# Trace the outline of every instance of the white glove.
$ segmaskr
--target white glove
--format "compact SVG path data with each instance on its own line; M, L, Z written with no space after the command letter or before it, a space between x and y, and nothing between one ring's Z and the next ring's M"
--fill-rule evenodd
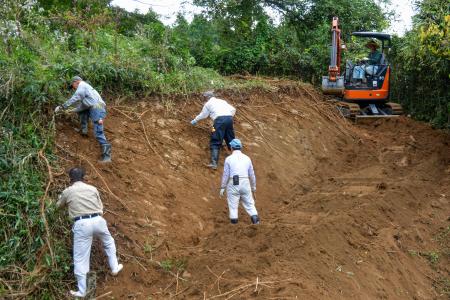
M253 193L257 192L256 191L256 187L253 187L252 190Z
M60 112L63 108L61 107L63 106L57 106L54 111L56 113Z
M225 188L221 188L220 191L219 195L221 196L219 197L223 197L225 192Z

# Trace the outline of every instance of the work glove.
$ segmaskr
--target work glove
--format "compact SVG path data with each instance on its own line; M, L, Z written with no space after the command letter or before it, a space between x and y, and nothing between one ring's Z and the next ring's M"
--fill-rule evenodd
M225 188L221 188L220 191L219 195L221 196L219 197L223 197L225 192Z
M195 126L197 123L197 121L193 120L189 123L191 123L191 125Z
M63 110L62 106L57 106L54 111L56 113L57 113Z

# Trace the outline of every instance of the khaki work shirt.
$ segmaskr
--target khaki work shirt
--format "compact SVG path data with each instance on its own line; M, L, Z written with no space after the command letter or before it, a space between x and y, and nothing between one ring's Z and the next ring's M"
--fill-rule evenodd
M81 181L77 181L69 187L64 190L59 197L58 201L56 205L59 207L67 205L68 207L68 213L70 218L97 213L103 214L103 206L98 190L93 186L85 183Z

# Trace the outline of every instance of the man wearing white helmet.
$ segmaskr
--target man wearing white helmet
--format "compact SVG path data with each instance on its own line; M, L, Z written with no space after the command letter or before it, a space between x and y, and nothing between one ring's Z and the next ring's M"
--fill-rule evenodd
M198 121L207 118L208 116L212 119L214 123L211 135L210 143L211 159L211 163L207 166L213 169L217 169L220 149L224 139L229 150L230 148L229 144L235 137L233 125L233 118L237 110L223 99L216 98L214 92L208 91L202 94L208 100L204 105L200 114L195 117L191 122L192 125L196 125Z
M239 139L234 139L230 142L230 146L233 150L232 154L225 159L224 169L220 192L221 198L224 194L226 188L230 220L232 224L238 224L238 209L240 198L242 200L243 207L250 216L252 224L259 224L260 222L257 211L255 207L255 203L252 192L256 192L256 179L251 159L246 155L241 152L242 144Z

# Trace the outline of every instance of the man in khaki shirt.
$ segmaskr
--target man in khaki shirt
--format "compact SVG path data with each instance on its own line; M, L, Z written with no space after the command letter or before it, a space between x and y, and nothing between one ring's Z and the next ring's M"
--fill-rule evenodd
M102 217L103 211L103 206L98 191L95 187L83 182L84 170L80 168L73 168L69 171L69 175L71 182L71 186L65 189L60 196L56 207L68 206L69 217L74 220L73 230L74 236L73 248L74 271L78 284L78 291L70 291L71 295L75 297L82 297L86 296L86 276L90 268L90 254L93 236L98 237L102 240L104 250L108 258L108 262L111 269L111 275L116 276L122 269L124 265L118 264L115 243L107 227L106 220Z

